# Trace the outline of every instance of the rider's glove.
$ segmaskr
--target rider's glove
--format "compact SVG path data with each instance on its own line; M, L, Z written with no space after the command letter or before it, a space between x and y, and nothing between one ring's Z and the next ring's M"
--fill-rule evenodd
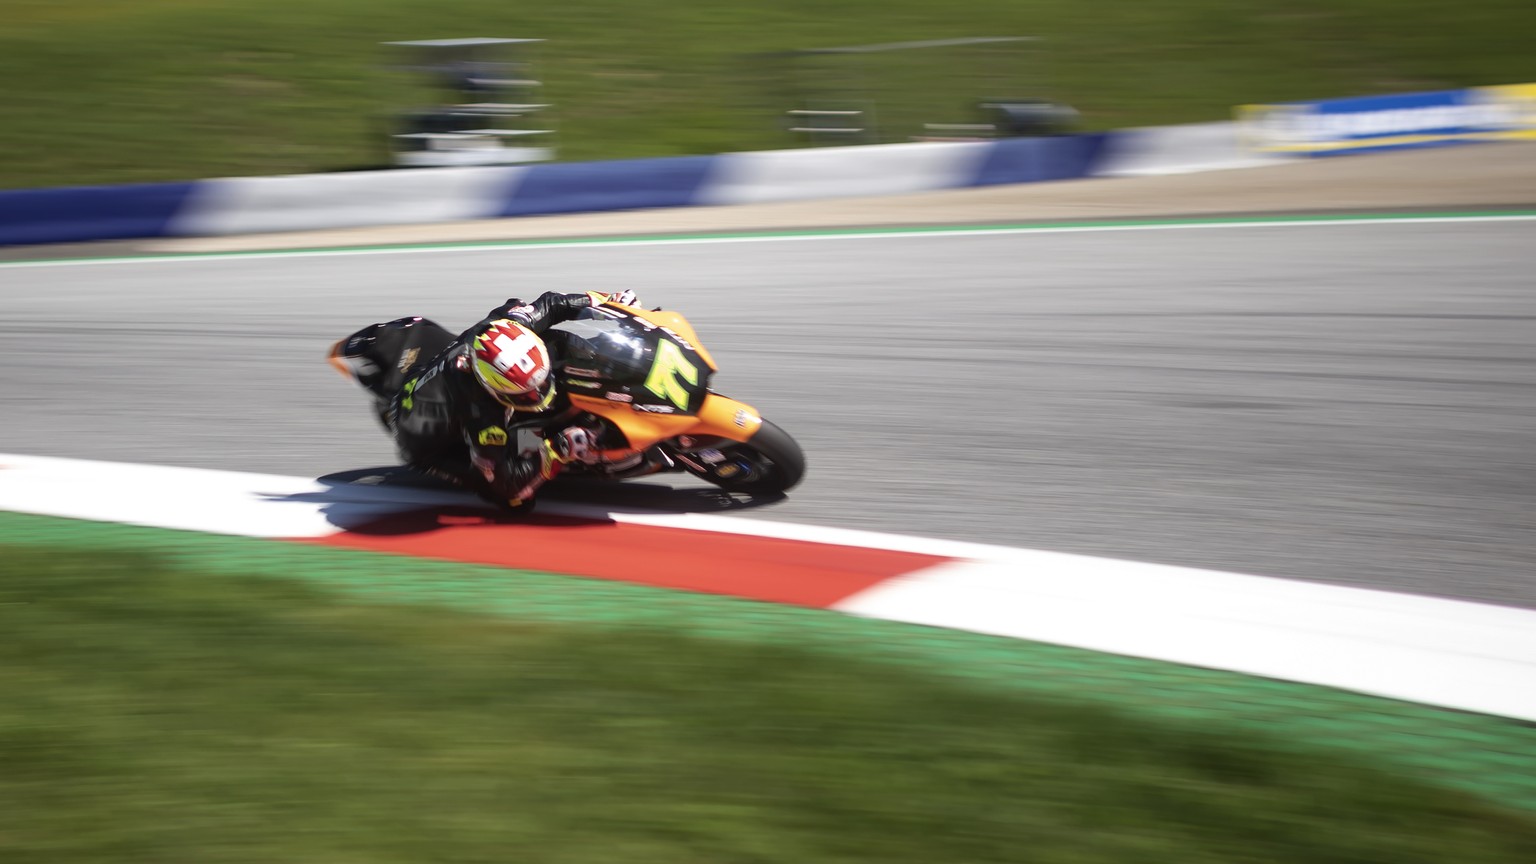
M550 444L559 460L564 463L575 462L589 465L597 463L602 459L598 444L599 432L578 426L571 426L550 438Z
M626 290L608 293L600 292L588 292L592 306L598 306L605 302L610 302L628 306L639 306L639 299L633 290Z
M586 292L591 306L596 307L608 302L616 303L621 305L638 307L640 302L635 292L627 289L619 292L606 293L593 291Z

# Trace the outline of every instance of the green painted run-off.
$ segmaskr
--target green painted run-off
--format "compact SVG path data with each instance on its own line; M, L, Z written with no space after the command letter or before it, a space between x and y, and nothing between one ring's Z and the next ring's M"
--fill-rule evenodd
M213 575L247 575L298 579L365 600L436 605L533 621L664 628L706 638L793 644L809 650L842 653L923 669L929 673L1040 696L1087 701L1160 722L1261 735L1268 741L1296 751L1298 759L1318 759L1341 749L1424 780L1482 794L1525 809L1536 810L1536 725L1508 719L1451 711L1324 688L1037 643L852 617L836 613L536 572L514 571L297 544L0 512L0 543L151 552L181 567Z

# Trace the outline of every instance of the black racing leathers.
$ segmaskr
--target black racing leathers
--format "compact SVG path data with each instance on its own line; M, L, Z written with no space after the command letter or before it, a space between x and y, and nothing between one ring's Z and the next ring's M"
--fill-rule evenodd
M385 422L394 435L403 459L414 468L458 481L488 499L514 507L528 502L541 485L559 473L562 462L551 439L578 415L561 392L545 411L534 414L510 411L482 388L472 370L471 343L494 320L510 319L541 335L556 323L572 319L595 303L593 295L546 292L531 303L510 299L425 362L412 366L384 412Z

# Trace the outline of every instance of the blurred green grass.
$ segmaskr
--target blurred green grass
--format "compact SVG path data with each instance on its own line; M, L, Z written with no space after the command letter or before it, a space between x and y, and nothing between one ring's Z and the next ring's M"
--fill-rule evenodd
M437 608L359 603L283 579L207 577L142 553L103 554L10 545L0 554L0 860L36 862L420 862L424 861L1045 862L1525 862L1536 859L1536 821L1483 799L1406 780L1363 761L1183 726L1132 720L1105 708L971 688L920 672L777 645L680 636L655 628L522 622Z
M1089 6L1072 0L963 0L942 4L892 0L738 2L577 0L556 4L511 4L489 0L141 0L8 0L0 30L0 187L31 187L336 170L383 164L382 117L402 104L397 78L383 70L382 41L469 36L548 38L539 58L548 96L557 107L562 159L657 156L780 147L789 143L774 126L778 110L760 64L742 59L750 52L967 36L1030 35L1046 39L1044 53L1020 65L1020 92L969 92L983 86L962 60L918 52L873 62L874 77L908 81L914 105L954 102L957 115L975 97L1047 95L1078 107L1092 128L1223 119L1240 103L1528 81L1536 77L1528 36L1536 30L1536 7L1524 0L1474 0L1451 7L1422 0L1298 0L1282 4L1263 0L1102 0Z

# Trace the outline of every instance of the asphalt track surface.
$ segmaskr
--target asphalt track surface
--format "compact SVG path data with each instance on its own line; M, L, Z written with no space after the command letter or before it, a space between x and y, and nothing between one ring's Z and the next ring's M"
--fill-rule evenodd
M366 323L412 313L463 326L508 295L529 297L546 289L635 288L647 303L685 310L722 366L715 387L752 403L799 438L810 456L810 476L788 499L737 510L752 517L916 534L1536 606L1536 295L1531 290L1533 222L1444 222L1425 224L1326 224L1081 233L933 234L706 244L574 246L340 256L280 256L0 269L8 406L1 451L316 476L393 462L393 449L366 412L361 393L322 362L329 342ZM601 497L613 506L716 510L734 503L687 481L630 483Z

